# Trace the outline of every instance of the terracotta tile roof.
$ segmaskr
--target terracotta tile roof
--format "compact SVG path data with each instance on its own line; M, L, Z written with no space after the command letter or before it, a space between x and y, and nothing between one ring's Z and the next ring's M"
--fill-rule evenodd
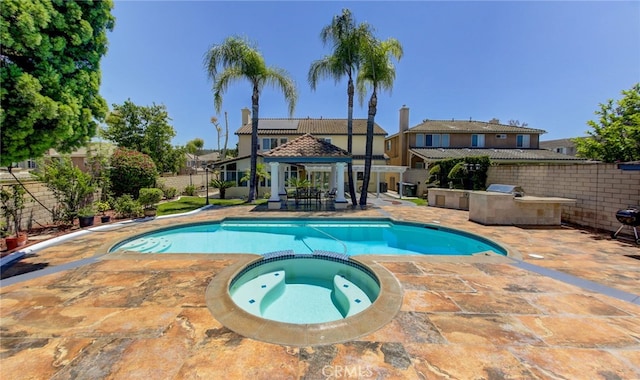
M557 162L561 161L566 162L583 162L586 160L542 149L503 149L481 148L414 148L409 151L427 160L437 160L449 158L458 158L470 156L487 156L493 161L519 161L540 162L553 161Z
M297 119L282 119L268 118L259 120L258 126L260 135L302 135L308 133L316 135L347 135L347 119L313 119L309 118ZM353 119L353 135L366 135L366 119ZM236 135L240 135L251 134L251 122L244 125L235 132ZM374 122L374 135L382 135L386 136L387 132Z
M525 127L521 127L485 122L480 121L458 120L426 120L421 123L409 129L408 132L414 132L453 133L516 133L539 134L543 134L547 132L543 130Z
M263 157L350 157L348 152L324 140L315 137L310 134L306 134L279 146L269 151L263 153Z
M553 149L557 147L575 147L575 143L574 143L572 138L563 138L565 139L548 140L544 141L540 141L540 147L544 149Z

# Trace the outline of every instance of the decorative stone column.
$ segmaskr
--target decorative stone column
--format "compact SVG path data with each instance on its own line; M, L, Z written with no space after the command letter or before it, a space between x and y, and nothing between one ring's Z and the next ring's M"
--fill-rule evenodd
M279 166L280 166L278 162L270 162L271 172L271 176L270 197L268 201L268 209L281 209L281 203L279 195Z
M335 163L337 175L337 188L336 197L334 203L336 209L346 209L348 203L344 196L344 181L345 163L341 162Z

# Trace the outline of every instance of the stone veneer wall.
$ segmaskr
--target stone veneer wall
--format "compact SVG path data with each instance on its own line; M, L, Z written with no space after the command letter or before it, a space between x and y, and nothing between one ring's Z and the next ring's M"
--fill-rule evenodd
M610 231L616 231L620 224L615 217L616 210L632 205L640 207L640 171L625 171L618 169L616 164L594 164L557 165L551 164L527 165L501 165L489 167L487 185L497 183L518 185L522 187L527 195L572 198L577 200L575 205L563 205L562 220L566 222L588 227Z

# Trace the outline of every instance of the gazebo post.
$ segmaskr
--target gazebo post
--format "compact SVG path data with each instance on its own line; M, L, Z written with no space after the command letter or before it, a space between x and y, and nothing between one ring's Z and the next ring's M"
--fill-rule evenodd
M280 162L270 162L271 172L271 190L270 197L268 201L268 209L281 209L281 203L279 193L279 168Z
M337 180L337 188L336 197L334 203L336 209L346 209L348 203L344 196L344 180L345 162L336 162Z

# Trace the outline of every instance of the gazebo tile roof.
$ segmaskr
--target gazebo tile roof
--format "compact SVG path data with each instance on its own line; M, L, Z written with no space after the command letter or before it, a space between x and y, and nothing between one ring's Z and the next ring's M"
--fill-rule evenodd
M263 153L263 157L350 157L348 152L322 139L317 138L308 133L268 151Z

